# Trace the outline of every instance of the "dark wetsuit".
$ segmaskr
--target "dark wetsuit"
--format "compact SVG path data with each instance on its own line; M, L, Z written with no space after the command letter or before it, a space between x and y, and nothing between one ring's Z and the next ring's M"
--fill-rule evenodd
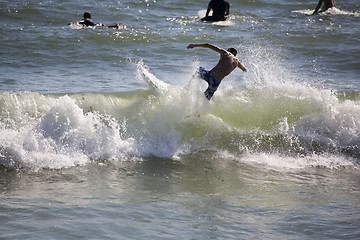
M229 7L230 6L228 1L226 0L211 0L209 4L209 6L213 11L212 16L208 16L201 19L201 20L208 21L224 21L228 18L225 16L226 12L226 11Z
M208 83L208 87L204 93L206 98L209 100L211 99L221 82L215 79L211 71L207 71L205 68L201 67L199 67L198 72L200 77L206 81Z
M78 23L86 26L97 26L98 24L94 22L91 18L86 18L84 19Z

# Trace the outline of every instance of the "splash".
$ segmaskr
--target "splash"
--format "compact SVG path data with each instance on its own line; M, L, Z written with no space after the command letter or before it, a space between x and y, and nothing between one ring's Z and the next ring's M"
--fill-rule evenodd
M46 97L42 95L29 93L19 94L15 94L5 93L7 99L2 98L2 105L4 110L1 115L4 120L0 130L2 137L0 140L0 161L3 165L17 168L21 167L38 168L57 168L68 167L86 163L91 160L97 160L117 157L120 158L129 151L131 151L133 142L132 139L123 140L120 135L121 124L110 116L105 115L101 115L95 112L85 112L76 104L75 100L66 95L58 98ZM19 102L19 96L26 99Z
M269 168L301 169L315 167L323 167L334 168L351 166L356 167L360 154L360 99L357 93L341 94L331 90L316 88L305 83L306 80L289 72L284 65L271 59L277 59L269 55L270 60L262 68L259 63L267 61L252 53L247 58L248 75L244 75L243 85L223 84L210 102L205 99L203 82L196 78L191 78L185 86L174 86L158 79L143 62L137 64L138 76L146 87L135 91L118 93L90 93L59 95L46 95L26 92L14 93L5 92L0 94L0 165L12 168L63 168L111 159L117 161L141 161L150 156L175 159L182 161L197 152L198 158L233 159L250 164L263 165ZM155 81L161 81L168 87L163 94L147 84L143 78L144 74Z

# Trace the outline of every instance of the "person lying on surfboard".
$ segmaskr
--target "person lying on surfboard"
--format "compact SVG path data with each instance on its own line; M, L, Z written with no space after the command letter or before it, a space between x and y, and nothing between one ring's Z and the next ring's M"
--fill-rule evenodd
M211 0L208 5L208 6L205 17L200 20L205 21L224 21L226 20L228 15L229 15L229 11L230 5L228 1L226 0ZM209 14L211 10L213 11L212 16L209 16Z
M326 11L328 9L336 6L334 0L319 0L318 4L313 13L314 14L318 13L318 11L320 8L321 7L321 11L320 12ZM321 5L322 5L323 5L322 8Z
M76 23L84 26L99 27L100 27L114 28L119 29L123 27L119 24L117 24L110 26L108 26L104 24L100 23L95 23L91 18L91 14L89 12L85 12L83 15L83 19L79 21L76 22ZM70 25L75 23L71 22L67 24Z
M239 67L242 71L247 72L247 70L240 62L236 57L237 51L235 48L230 48L226 50L211 44L205 43L203 44L189 44L186 48L191 49L195 47L199 47L208 48L219 53L220 55L220 59L216 66L212 70L208 71L204 67L199 67L197 73L199 77L203 79L208 83L208 87L204 93L206 97L209 101L217 89L224 77L228 76L235 68Z

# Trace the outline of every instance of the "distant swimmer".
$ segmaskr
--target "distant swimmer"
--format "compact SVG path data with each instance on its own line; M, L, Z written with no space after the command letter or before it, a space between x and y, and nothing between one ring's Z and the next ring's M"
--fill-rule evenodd
M89 12L85 12L83 15L83 19L79 21L75 22L75 24L83 25L83 26L98 27L116 28L118 29L123 28L123 26L119 24L117 24L109 26L106 25L101 23L95 23L91 18L91 14ZM73 22L70 22L68 25L74 24Z
M242 71L247 72L247 70L240 62L236 57L237 51L235 48L230 48L226 50L211 44L206 43L204 44L190 44L186 47L189 49L196 47L201 47L208 48L219 53L220 55L220 59L216 66L212 70L208 71L205 68L201 67L198 69L197 74L208 83L208 88L204 93L206 97L209 101L217 89L224 77L228 76L235 68L239 67Z
M226 0L211 0L208 5L208 6L205 17L200 20L207 21L224 21L226 20L228 15L229 15L229 11L230 5L228 1ZM209 14L212 9L213 12L211 16L209 16Z
M318 12L321 7L321 11L320 12L326 11L328 9L336 6L334 0L319 0L318 4L313 13L314 14L318 13Z

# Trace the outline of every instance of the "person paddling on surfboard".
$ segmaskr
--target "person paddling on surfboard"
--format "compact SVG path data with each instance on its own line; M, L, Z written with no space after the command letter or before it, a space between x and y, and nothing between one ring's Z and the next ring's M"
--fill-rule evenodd
M85 12L83 15L83 19L79 21L76 22L76 23L84 26L99 27L115 28L119 29L123 27L119 24L117 24L110 26L108 26L104 24L100 23L95 23L91 18L91 14L89 12ZM73 24L73 22L71 22L67 25L69 25Z
M319 8L320 10L321 5L323 5L320 12L326 11L328 9L336 6L334 0L319 0L318 4L313 13L314 14L318 13Z
M220 59L216 66L212 70L208 71L204 67L199 67L197 74L208 83L208 87L204 93L206 97L209 101L217 89L224 77L228 76L235 68L239 67L242 71L247 72L247 70L240 62L236 57L237 51L235 48L230 48L226 50L211 44L206 43L204 44L189 44L186 48L191 49L195 47L199 47L208 48L219 53L220 55Z
M208 6L205 17L200 20L205 21L224 21L226 20L228 15L229 15L229 11L230 5L228 1L226 0L211 0L208 5ZM209 14L211 10L213 11L212 16L209 16Z

